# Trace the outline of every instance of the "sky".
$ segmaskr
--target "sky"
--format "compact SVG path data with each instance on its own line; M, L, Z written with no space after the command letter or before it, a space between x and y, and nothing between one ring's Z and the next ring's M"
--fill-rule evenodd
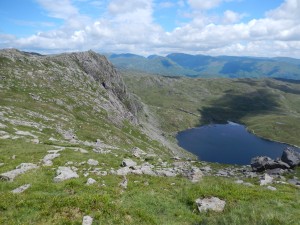
M92 50L104 53L132 53L146 56L153 54L164 55L181 52L191 54L273 57L289 57L300 58L300 0L126 0L0 0L0 48L16 48L26 51L32 51L47 54L64 52Z

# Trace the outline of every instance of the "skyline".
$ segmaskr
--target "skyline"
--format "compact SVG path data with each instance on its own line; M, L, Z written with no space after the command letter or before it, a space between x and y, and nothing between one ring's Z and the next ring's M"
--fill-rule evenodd
M208 1L200 0L131 0L125 2L121 0L62 0L58 1L44 0L2 0L0 4L0 48L17 48L21 50L39 52L45 54L75 51L83 51L91 49L98 52L125 53L132 53L146 56L153 54L164 55L176 52L192 54L245 56L268 57L289 57L300 58L300 0L266 0L262 1L256 0L212 0Z

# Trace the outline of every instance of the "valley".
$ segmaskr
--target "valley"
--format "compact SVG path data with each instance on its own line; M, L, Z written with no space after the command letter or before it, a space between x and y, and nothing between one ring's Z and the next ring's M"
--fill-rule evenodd
M297 224L299 220L300 195L299 188L300 171L298 167L275 174L253 171L249 165L241 166L212 163L197 160L195 156L178 146L175 137L179 131L210 123L224 123L229 120L243 124L252 132L261 137L299 146L300 95L300 83L294 80L266 79L189 78L169 76L165 77L137 72L119 71L103 56L91 51L43 56L14 49L0 50L0 224L82 224L84 220L92 220L94 224L273 224ZM200 212L200 199L219 198L226 203L221 211Z

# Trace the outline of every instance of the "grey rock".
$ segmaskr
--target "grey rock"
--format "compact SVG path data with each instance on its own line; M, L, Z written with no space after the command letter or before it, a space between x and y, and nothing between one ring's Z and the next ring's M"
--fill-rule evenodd
M267 186L267 190L268 189L272 191L276 191L277 189L276 188L271 186Z
M150 166L142 166L141 169L142 173L146 175L156 176L156 174L152 169Z
M216 175L217 176L228 177L229 176L228 172L223 170L219 170Z
M87 164L94 166L96 166L100 163L98 161L93 159L89 159L87 162Z
M158 176L173 177L175 177L177 175L174 171L166 170L158 170L156 171L158 175Z
M15 170L13 170L0 174L0 179L4 180L13 181L15 177L28 171L34 169L38 168L39 167L35 164L31 163L22 163L18 166L17 166Z
M284 150L282 156L281 155L281 160L286 163L291 167L294 168L296 166L300 165L300 153L295 151L295 150L291 148L288 148Z
M278 168L285 169L289 169L290 167L288 164L279 160L275 160L275 161L268 157L264 156L259 156L261 157L256 157L251 160L251 164L252 170L257 172L261 172L268 169L274 169Z
M121 168L114 172L116 172L116 175L120 175L119 176L123 175L123 176L128 174L131 173L131 169L130 171L129 167L125 167Z
M59 153L55 153L55 152L51 154L47 154L42 160L44 165L47 166L51 166L53 165L52 160L60 156L60 155ZM58 151L57 149L56 151Z
M142 150L137 147L134 147L132 150L133 157L134 156L137 158L141 158L141 157L146 155L148 153L146 153Z
M121 166L126 167L133 167L137 165L138 164L131 159L123 159L122 164L121 162Z
M272 177L266 173L264 176L264 179L260 180L260 184L261 186L269 184L273 182L273 177Z
M206 211L211 210L217 212L221 212L223 211L226 204L226 202L216 197L210 197L212 198L197 199L196 202L198 209L201 212L208 212Z
M267 173L270 175L275 175L279 176L285 173L286 171L280 168L274 168L276 169L266 170L266 174Z
M92 178L88 178L87 183L85 184L90 185L91 185L97 182L97 181Z
M55 182L59 182L69 179L74 178L78 178L79 176L78 174L69 167L58 167L57 172L56 170L57 176L52 180Z
M245 182L242 180L236 180L235 183L238 184L243 184Z
M27 184L23 185L13 190L12 189L12 193L16 194L21 193L28 189L31 185L30 184Z
M89 216L84 216L83 218L82 225L92 225L93 222L93 218Z
M289 183L293 185L295 185L300 186L300 181L297 179L289 179L288 182Z
M204 176L202 172L199 168L195 167L194 167L188 172L187 176L190 181L191 179L192 184L193 183L199 182L202 178Z
M126 177L125 175L124 178L120 184L118 185L124 189L127 189L128 181L128 179Z
M203 172L207 172L207 173L212 171L212 170L210 166L207 166L200 168Z

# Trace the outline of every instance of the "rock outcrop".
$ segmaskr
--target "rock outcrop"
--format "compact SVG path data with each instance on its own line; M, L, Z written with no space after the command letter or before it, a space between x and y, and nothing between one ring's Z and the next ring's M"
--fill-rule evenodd
M197 199L196 202L198 209L201 212L205 212L209 210L217 212L221 212L223 211L226 204L226 202L216 197L210 197L212 198Z
M290 167L288 164L280 160L272 160L271 158L264 156L258 156L260 157L256 157L251 160L251 166L253 170L253 171L257 172L261 172L268 169L274 169L278 168L285 169L289 169Z
M30 170L38 168L39 167L35 164L31 163L21 163L20 165L16 167L16 169L0 174L0 179L9 181L13 181L16 177Z
M79 176L78 174L69 167L59 167L56 172L57 174L57 176L52 180L55 182L59 182L69 179L74 178L78 178Z
M284 150L282 156L281 155L281 160L286 163L292 168L296 167L296 166L300 165L300 153L295 151L295 150L291 148L288 148Z
M251 160L251 166L253 171L257 172L261 172L266 170L270 170L270 173L277 173L281 174L283 172L278 170L279 169L285 170L288 169L293 168L299 165L300 165L300 153L293 149L289 147L284 150L282 154L281 159L274 160L266 156L262 156L256 157Z

